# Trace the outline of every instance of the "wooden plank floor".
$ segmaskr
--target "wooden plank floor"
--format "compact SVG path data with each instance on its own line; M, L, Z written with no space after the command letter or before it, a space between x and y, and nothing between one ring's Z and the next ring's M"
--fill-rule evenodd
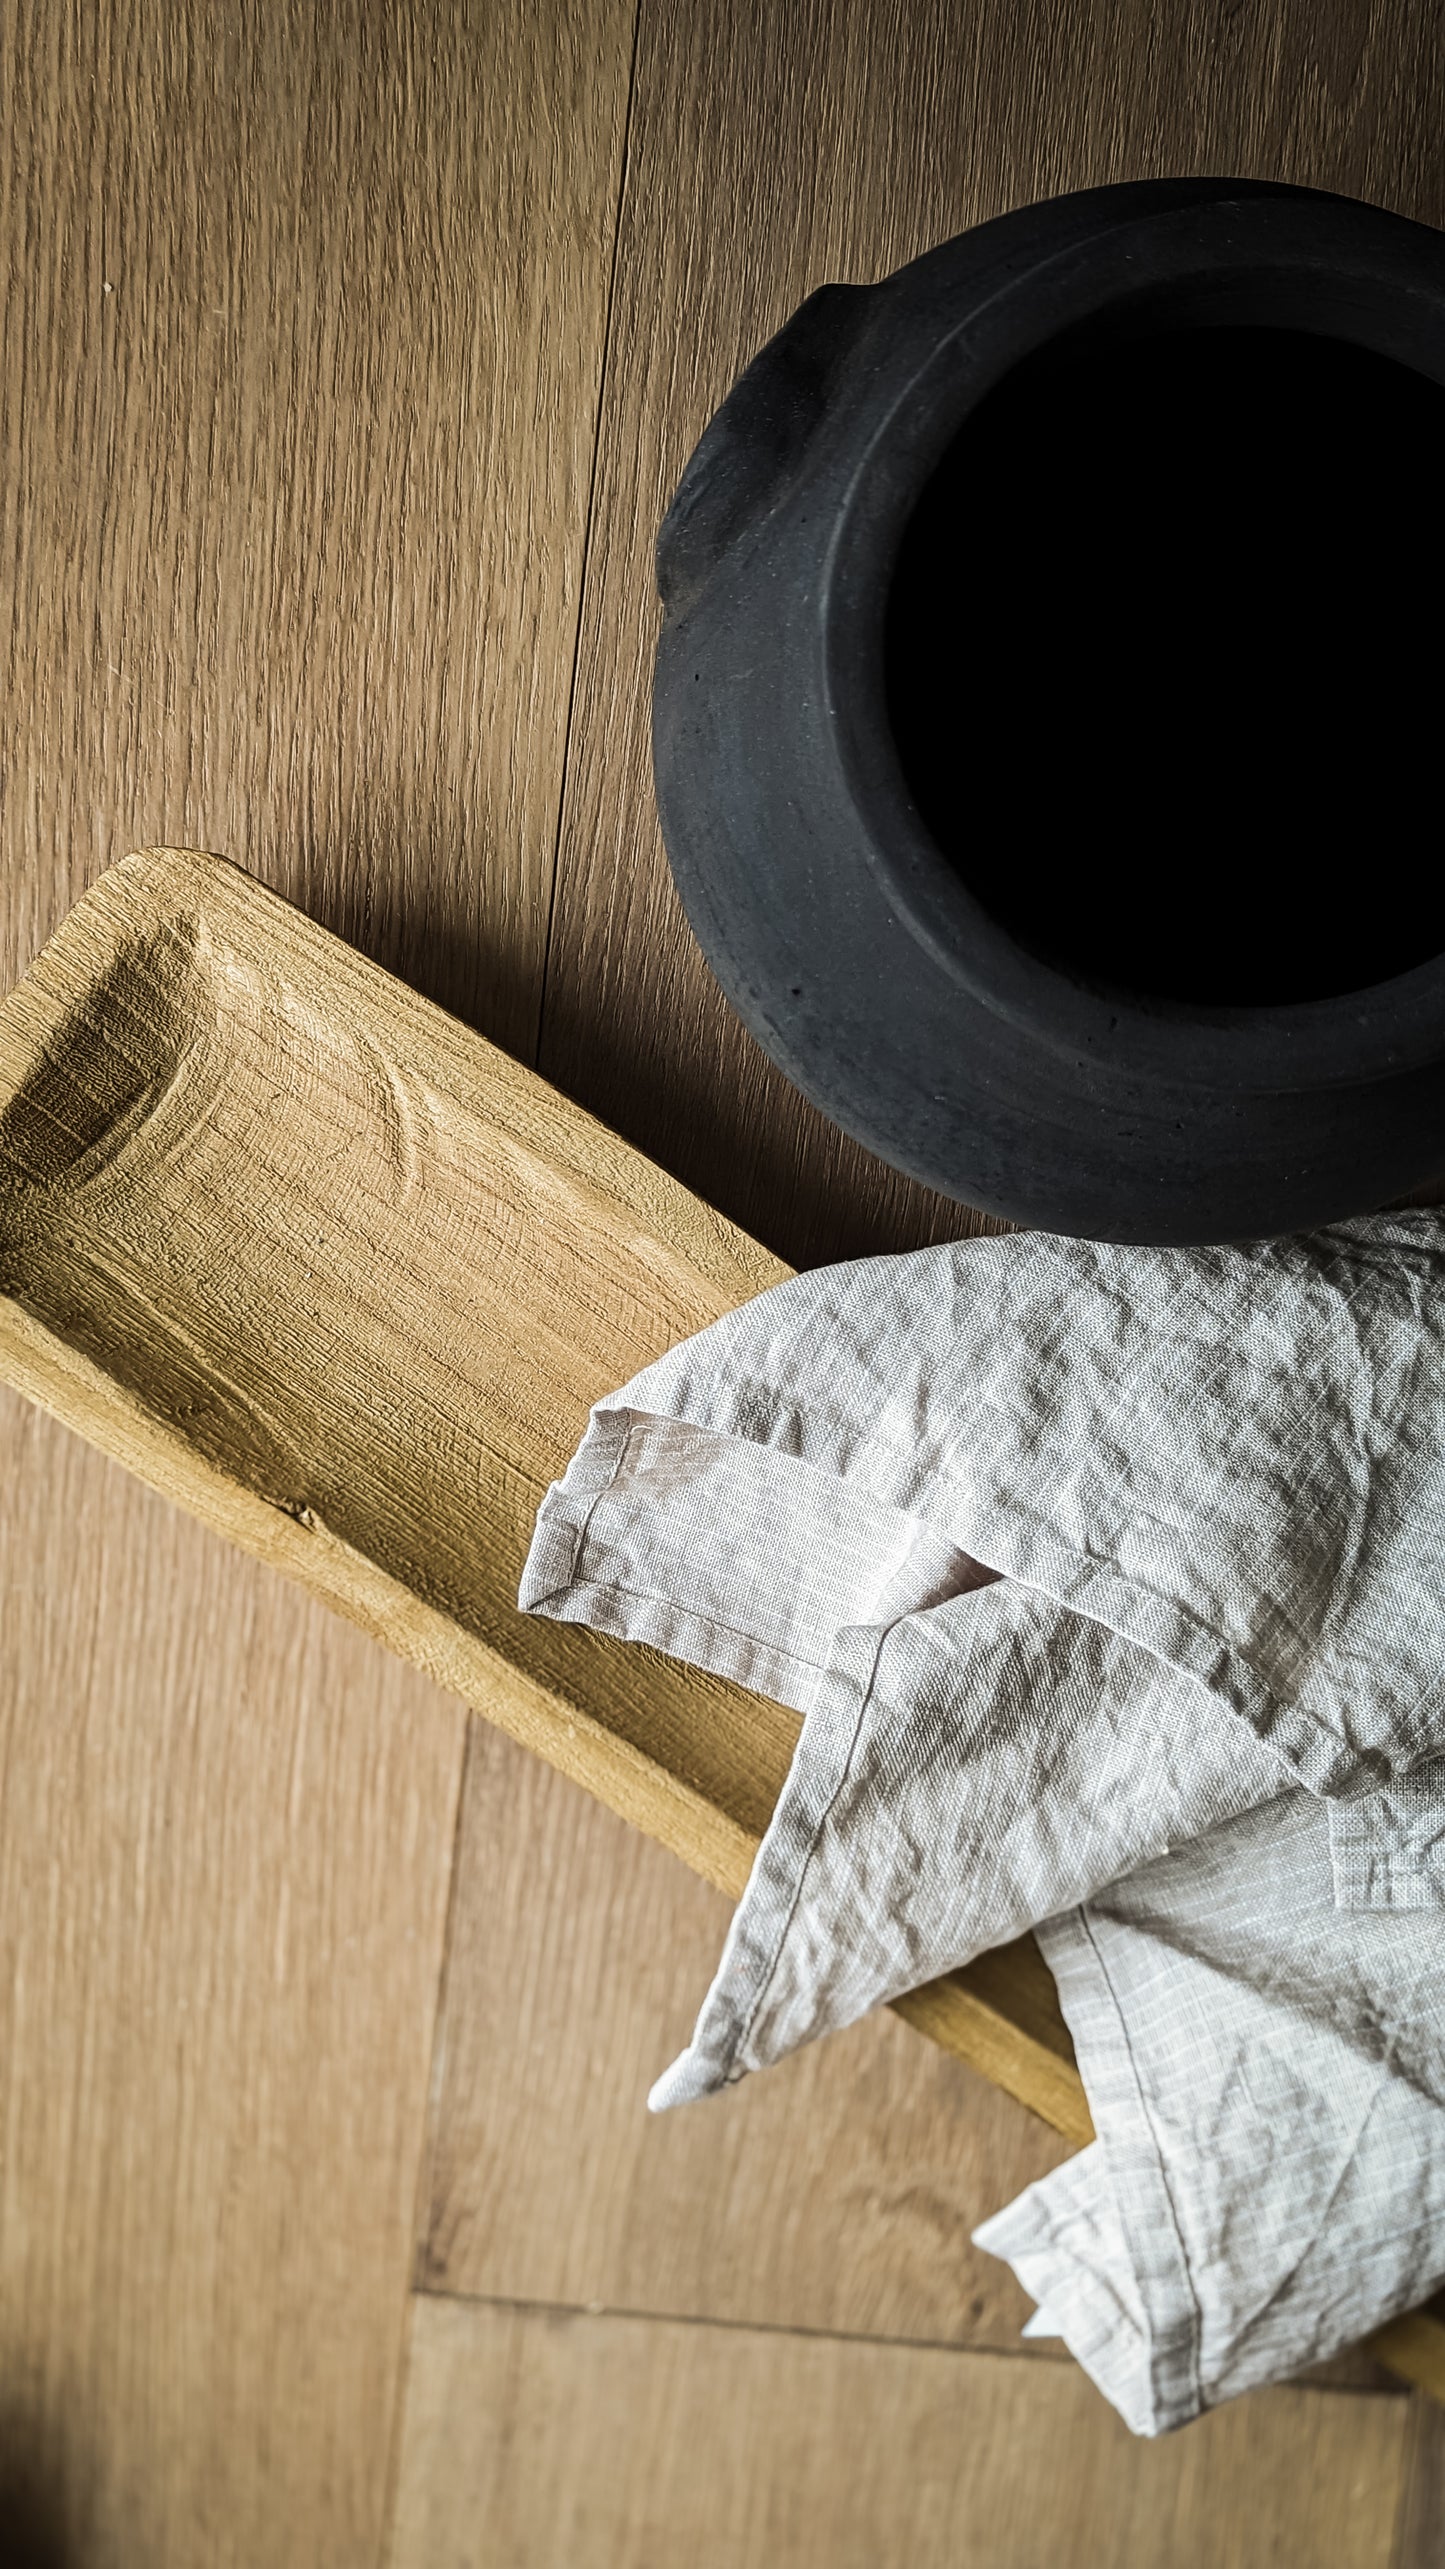
M394 2559L409 2564L588 2563L590 2569L668 2569L687 2559L731 2569L784 2560L830 2569L1036 2569L1062 2561L1099 2569L1236 2569L1240 2563L1393 2569L1395 2487L1406 2443L1406 2403L1288 2387L1257 2396L1158 2446L1134 2442L1075 2368L838 2338L423 2299L414 2318L407 2435L398 2493Z
M634 31L633 0L417 5L0 0L0 585L12 601L0 712L0 974L7 988L82 889L115 855L170 833L231 853L377 956L526 1053L535 1043ZM464 1725L462 1709L6 1399L0 1655L0 2552L97 2569L348 2569L381 2556Z
M746 2084L717 2109L650 2117L640 2109L651 2081L685 2042L726 1931L728 1902L561 1777L479 1723L471 1731L433 2099L433 2147L417 2278L425 2289L579 2308L587 2306L1015 2350L1030 2305L1005 2267L970 2246L969 2224L1059 2162L1070 2146L991 2086L884 2014ZM496 2091L500 2062L508 2064L505 2102Z
M8 1400L0 1500L0 2555L94 2569L234 2563L645 2569L649 2562L1227 2563L1418 2569L1439 2557L1444 2442L1436 2415L1357 2358L1145 2451L1058 2353L1017 2342L1024 2299L967 2231L1060 2152L1041 2127L892 2021L860 2027L716 2105L649 2123L642 2091L687 2031L726 1921L719 1897L442 1696ZM1051 189L1156 171L1229 168L1341 187L1441 222L1440 21L1397 0L1146 6L1146 0L694 0L432 0L209 10L199 0L1 1L0 557L14 601L0 714L0 975L15 978L78 892L126 846L170 840L222 849L555 1079L796 1262L966 1231L974 1218L877 1168L793 1099L721 1007L680 923L651 814L646 747L653 532L687 448L742 361L813 283L873 276L964 223Z
M374 2560L381 2527L465 1724L461 1706L1 1390L0 1610L4 1639L0 1787L0 2560L24 2559L7 2518L19 2479L57 2560L113 2563Z

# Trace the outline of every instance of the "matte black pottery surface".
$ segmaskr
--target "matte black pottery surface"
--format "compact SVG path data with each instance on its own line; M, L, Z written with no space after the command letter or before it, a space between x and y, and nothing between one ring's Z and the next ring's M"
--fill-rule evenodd
M1037 1226L1118 1239L1192 1241L1266 1235L1374 1206L1445 1168L1445 883L1439 855L1440 604L1445 557L1445 236L1362 205L1306 191L1221 181L1139 184L1057 199L964 234L872 288L822 288L742 377L690 461L658 543L665 616L653 699L656 779L669 858L692 924L721 984L768 1053L820 1107L891 1162L954 1195Z

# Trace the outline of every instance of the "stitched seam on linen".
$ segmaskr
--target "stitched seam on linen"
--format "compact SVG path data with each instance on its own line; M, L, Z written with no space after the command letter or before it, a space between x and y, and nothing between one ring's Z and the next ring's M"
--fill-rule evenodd
M636 1414L623 1412L618 1415L627 1421L612 1459L611 1467L605 1480L592 1494L577 1532L572 1573L574 1580L579 1577L579 1567L595 1513L603 1498L610 1493L627 1459L637 1428Z
M1052 1548L1091 1577L1103 1572L1132 1594L1177 1614L1243 1669L1261 1698L1273 1709L1288 1713L1291 1709L1258 1674L1243 1649L1173 1597L1143 1588L1108 1555L1091 1556L1060 1535L1055 1525L1021 1501L1009 1501L1009 1512L1046 1540ZM940 1488L957 1497L974 1521L962 1530L953 1517L935 1529L964 1549L970 1549L970 1538L978 1538L977 1503L965 1485L940 1472L930 1476ZM865 1462L875 1456L900 1467L905 1474L917 1475L918 1455L875 1434L859 1439L857 1454ZM864 1483L868 1496L903 1513L923 1514L924 1523L935 1523L916 1496L906 1500L880 1492L869 1482ZM784 1452L761 1436L739 1434L738 1429L708 1427L703 1431L751 1444L768 1453ZM845 1485L858 1477L851 1469L829 1475ZM771 1428L785 1423L784 1414L773 1411L768 1418ZM825 1406L810 1410L810 1416L828 1416ZM1054 1598L1050 1601L1068 1605L1071 1600ZM1020 1584L1034 1584L1020 1577Z
M572 1542L572 1550L563 1567L559 1548L559 1564L553 1583L539 1593L522 1611L534 1614L542 1613L557 1598L566 1595L574 1583L573 1574L575 1567L575 1533L573 1529L549 1526L543 1530L550 1539L548 1549L558 1548L558 1538L566 1538ZM538 1535L534 1531L533 1548L537 1545ZM529 1563L533 1555L529 1549Z
M725 2076L730 2076L738 2055L750 2038L758 2014L775 1979L787 1938L800 1905L807 1874L824 1828L850 1773L866 1711L871 1702L883 1650L894 1626L889 1625L880 1636L865 1683L860 1689L859 1700L847 1747L831 1792L822 1808L798 1864L791 1894L770 1955L746 2015L729 2050Z
M681 1604L675 1595L640 1589L619 1581L574 1576L570 1586L599 1594L631 1599L641 1604L661 1606L679 1618L689 1620L816 1675L821 1674L828 1662L812 1660L721 1618Z
M1037 1576L1015 1569L1004 1571L1020 1585L1032 1587L1066 1609L1101 1624L1199 1684L1233 1719L1242 1719L1268 1749L1293 1764L1273 1734L1286 1741L1296 1724L1301 1724L1336 1758L1346 1753L1346 1743L1303 1701L1283 1697L1261 1677L1247 1652L1181 1600L1142 1585L1122 1569L1111 1556L1094 1556L1080 1550L1030 1510L1020 1505L1014 1512L1045 1541L1058 1559L1082 1574L1088 1586L1102 1580L1142 1607L1146 1615L1164 1615L1212 1647L1213 1651L1247 1682L1240 1690L1243 1701L1233 1702L1190 1664L1171 1657L1126 1624L1116 1623L1089 1603L1087 1595L1062 1595L1041 1586ZM1264 1714L1269 1728L1262 1732L1254 1716ZM988 1521L979 1530L986 1541Z
M1006 1512L985 1509L981 1517L966 1488L939 1472L934 1484L960 1500L967 1523L950 1517L940 1524L919 1498L886 1497L867 1480L863 1486L882 1503L916 1515L963 1548L987 1547L990 1524L1015 1518L1090 1582L1102 1576L1142 1605L1147 1614L1166 1613L1206 1642L1245 1679L1249 1704L1267 1717L1268 1734L1260 1734L1252 1711L1219 1695L1206 1678L1179 1662L1166 1659L1217 1698L1234 1718L1243 1718L1265 1744L1292 1765L1287 1749L1276 1745L1273 1732L1284 1742L1298 1722L1335 1758L1346 1753L1344 1741L1304 1702L1284 1698L1258 1673L1248 1652L1179 1600L1140 1585L1109 1556L1091 1556L1060 1535L1055 1527L1022 1502L1010 1501ZM1074 1597L1060 1597L1024 1572L991 1561L992 1567L1061 1605L1119 1632L1121 1628ZM918 1457L872 1434L858 1443L858 1459L866 1465L874 1455L916 1475ZM1163 1656L1132 1630L1120 1634L1156 1656ZM761 1436L741 1438L767 1452L779 1451ZM847 1469L836 1477L846 1483L860 1476ZM713 1429L709 1432L736 1436L738 1431ZM782 1423L775 1411L769 1425Z
M1104 1578L1141 1605L1147 1614L1165 1613L1204 1641L1246 1680L1250 1705L1265 1716L1270 1731L1286 1741L1295 1723L1301 1721L1333 1757L1344 1753L1345 1744L1306 1703L1285 1699L1260 1676L1247 1652L1180 1600L1142 1586L1109 1555L1095 1556L1080 1550L1024 1502L1010 1501L1002 1521L1015 1520L1088 1581ZM996 1511L985 1510L982 1523L966 1489L941 1472L933 1476L937 1486L960 1499L967 1525L951 1516L940 1525L916 1495L906 1501L879 1491L870 1479L862 1481L867 1494L880 1504L920 1516L923 1522L966 1550L987 1539L990 1520L998 1521ZM615 1479L637 1425L645 1422L687 1425L728 1442L755 1446L760 1452L798 1461L762 1436L662 1412L619 1410L604 1414L629 1424L612 1472ZM1101 1624L1156 1656L1163 1655L1134 1631L1122 1628L1075 1597L1061 1596L1018 1569L1004 1569L1004 1574L1055 1603ZM1288 1750L1259 1732L1253 1711L1218 1694L1207 1678L1177 1660L1165 1658L1163 1664L1174 1666L1218 1699L1233 1718L1240 1718L1293 1767ZM858 1459L866 1465L875 1454L883 1463L895 1463L907 1474L917 1472L917 1457L885 1438L869 1434L857 1447ZM845 1485L862 1475L846 1470L826 1475ZM785 1423L784 1413L772 1410L767 1421L773 1429Z
M536 1517L532 1541L534 1547L540 1537L559 1550L559 1572L554 1583L533 1599L525 1611L535 1614L577 1584L577 1568L596 1507L614 1485L631 1441L633 1413L600 1412L593 1415L574 1465L590 1443L601 1447L600 1460L607 1465L604 1479L589 1493L580 1521L568 1519L560 1513L564 1484L555 1484L545 1493ZM560 1557L565 1551L566 1569L560 1569Z
M1202 2412L1201 2346L1202 2314L1180 2228L1173 2192L1151 2109L1145 2096L1129 2028L1085 1905L1077 1913L1110 2003L1142 2122L1147 2132L1164 2201L1167 2206L1175 2254L1189 2309L1189 2373L1193 2414ZM1155 2367L1156 2331L1155 2318L1142 2277L1141 2293L1148 2325L1151 2393L1158 2397Z

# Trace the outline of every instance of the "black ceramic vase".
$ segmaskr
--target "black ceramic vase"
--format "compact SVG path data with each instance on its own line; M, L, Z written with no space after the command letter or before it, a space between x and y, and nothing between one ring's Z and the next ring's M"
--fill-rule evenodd
M664 836L687 914L723 989L774 1061L837 1123L898 1167L950 1194L1035 1226L1114 1239L1181 1243L1269 1235L1381 1204L1445 1168L1445 896L1437 812L1445 342L1445 236L1358 203L1294 189L1213 180L1114 187L1026 208L943 245L875 287L819 290L749 367L695 450L662 530L653 749Z

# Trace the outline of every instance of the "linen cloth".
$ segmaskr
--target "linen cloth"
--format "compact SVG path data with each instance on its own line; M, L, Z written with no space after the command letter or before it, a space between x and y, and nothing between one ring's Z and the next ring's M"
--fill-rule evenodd
M1100 2140L986 2230L1133 2425L1154 2432L1421 2297L1445 2267L1445 2232L1422 2171L1440 2164L1445 2073L1445 1920L1445 1809L1445 1616L1439 1557L1445 1478L1445 1221L1430 1212L1382 1216L1255 1248L1139 1250L1036 1236L967 1243L829 1270L782 1285L683 1345L598 1405L577 1457L543 1503L520 1594L528 1609L642 1639L770 1694L804 1716L798 1748L688 2050L652 2091L659 2107L711 2091L985 1948L1043 1922ZM1323 2026L1377 2077L1344 2177L1345 2088L1319 2052ZM1423 2217L1376 2255L1371 2209L1386 2167L1415 2189ZM1268 2260L1256 2241L1299 2236L1317 2214L1320 2245L1270 2288L1268 2325L1251 2313ZM1209 1940L1211 1901L1241 1922L1225 1959Z
M1158 2433L1241 2391L1290 2375L1427 2297L1445 2273L1445 1918L1331 1909L1328 1850L1309 1796L1297 1791L1185 1847L1037 1931L1073 2032L1099 2138L980 2228L977 2242L1004 2259L1136 2433Z

